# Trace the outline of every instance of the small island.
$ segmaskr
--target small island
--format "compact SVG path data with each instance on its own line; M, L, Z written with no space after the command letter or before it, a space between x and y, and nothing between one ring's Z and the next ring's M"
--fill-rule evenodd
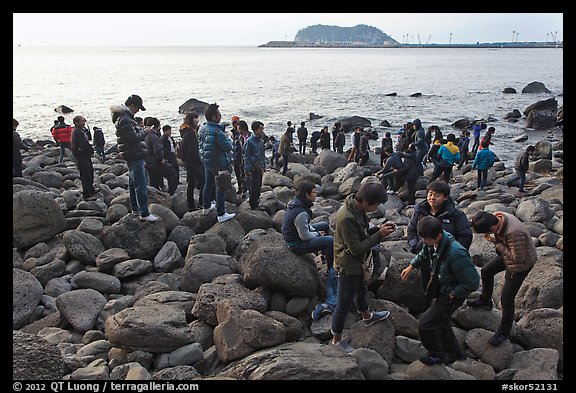
M489 43L477 42L473 44L461 44L451 43L447 44L427 43L400 43L376 27L361 24L351 27L344 27L325 25L315 25L299 30L293 41L270 41L257 47L270 48L563 48L563 41L555 42L495 42Z

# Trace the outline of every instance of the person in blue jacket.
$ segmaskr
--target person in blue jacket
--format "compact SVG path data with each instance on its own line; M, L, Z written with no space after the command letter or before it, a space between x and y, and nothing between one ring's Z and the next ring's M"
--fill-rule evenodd
M203 214L207 214L215 208L218 216L218 222L225 222L235 217L235 213L227 213L225 210L225 193L227 190L222 188L224 181L218 186L216 184L216 177L220 175L231 177L230 168L229 155L232 150L232 142L225 132L225 127L220 124L221 116L218 104L214 103L208 105L205 110L205 117L207 121L200 128L198 134L199 147L201 156L205 169L205 181L203 189ZM211 196L215 188L216 192L216 205L210 205Z
M263 139L264 135L264 124L259 121L254 121L251 126L253 133L251 137L247 139L243 148L245 182L249 192L249 203L252 210L257 210L261 191L262 181L265 165L265 143Z
M481 143L482 149L478 151L475 157L472 167L473 170L477 170L477 190L483 191L486 185L487 181L487 175L488 171L493 165L495 161L495 156L493 152L489 148L489 142L484 139Z
M401 280L406 281L413 269L424 265L428 266L433 273L426 295L435 300L429 308L418 318L418 329L421 342L428 353L419 359L423 364L430 365L445 363L449 364L466 358L460 347L451 325L451 314L462 305L470 293L478 289L480 284L480 276L467 250L449 233L442 229L442 223L436 218L429 216L423 218L418 224L418 234L423 240L424 246L420 252L412 258L409 265L401 273Z

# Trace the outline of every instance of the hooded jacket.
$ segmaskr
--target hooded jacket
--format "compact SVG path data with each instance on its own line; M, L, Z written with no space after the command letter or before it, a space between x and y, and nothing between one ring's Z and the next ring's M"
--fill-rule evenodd
M438 274L438 278L440 286L440 295L452 291L457 298L462 299L467 298L470 293L478 289L480 282L480 277L470 257L468 252L462 245L457 242L451 234L443 229L441 240L437 250L432 247L425 244L422 249L410 262L416 269L424 264L428 265L432 272L437 259L440 264Z
M121 104L119 105L110 106L112 118L112 122L115 123L118 148L121 157L127 161L137 161L145 158L147 154L147 149L144 140L147 134L146 131L138 126L131 111L126 105Z
M531 236L525 225L517 218L511 214L503 212L495 212L494 215L498 218L502 220L502 224L495 235L496 241L495 245L497 254L501 256L508 272L515 273L521 272L532 269L537 259L537 255L535 246Z
M428 143L427 145L425 134L426 136L425 130L422 128L420 119L416 119L411 123L416 126L416 131L414 137L415 146L417 150L421 150L426 151L428 150Z
M418 252L423 248L423 243L417 233L417 226L418 222L422 217L429 216L433 216L437 218L441 221L443 229L453 235L456 240L466 249L469 249L472 241L472 232L469 221L465 213L457 208L454 201L450 195L444 203L435 216L431 213L429 203L425 200L415 205L413 214L408 225L408 244L412 252Z
M382 241L384 237L376 227L374 230L369 230L369 220L365 212L360 209L356 204L354 200L355 194L351 194L345 199L344 203L337 212L334 237L334 266L336 271L342 274L351 275L360 275L363 273L362 266L363 261L367 258L373 247Z

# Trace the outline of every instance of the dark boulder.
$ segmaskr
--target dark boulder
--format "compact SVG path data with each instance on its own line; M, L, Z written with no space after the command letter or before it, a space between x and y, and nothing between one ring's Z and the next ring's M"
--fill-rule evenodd
M518 92L513 88L508 87L503 89L502 93L511 94L515 94Z
M57 107L53 110L56 112L65 114L74 112L74 110L64 105L61 105Z
M314 114L316 113L310 112L309 115L309 120L314 120L322 118L324 116L318 115Z
M422 93L418 92L416 93L414 93L409 96L411 97L421 97L422 95Z
M539 101L527 107L523 112L525 116L529 116L529 114L533 111L540 111L547 110L551 111L556 112L558 108L558 104L556 99L554 98L550 98L550 99Z
M390 123L386 120L383 120L380 124L381 127L391 127Z
M203 115L206 107L209 105L208 103L198 100L194 98L191 98L181 105L180 105L179 109L179 113L181 114L185 114L191 111L194 111L200 115Z
M371 127L371 121L363 117L357 116L351 116L353 117L343 118L339 120L338 121L342 124L340 125L344 128L345 132L352 132L354 127L359 126L364 128L369 127Z
M391 92L393 93L386 94L385 96L397 96L397 93L395 92Z
M547 89L543 83L535 81L530 83L522 89L522 93L551 93L551 91Z

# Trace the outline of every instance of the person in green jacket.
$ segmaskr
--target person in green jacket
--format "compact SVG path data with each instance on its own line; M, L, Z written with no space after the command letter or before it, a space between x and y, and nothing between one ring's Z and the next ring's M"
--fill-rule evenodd
M420 358L421 362L428 365L444 363L449 364L457 360L463 360L467 357L461 350L450 323L452 313L461 306L470 293L478 289L480 282L480 276L473 263L467 250L448 232L442 229L442 224L436 217L426 216L421 219L417 226L417 230L424 243L422 250L412 258L409 265L401 273L401 279L406 282L412 270L426 264L430 267L432 274L425 294L436 300L432 304L420 317L418 323L419 336L422 344L427 351L426 355Z
M388 222L376 227L369 229L370 223L366 213L376 210L379 204L387 201L387 194L381 182L365 182L360 188L356 194L350 194L337 212L334 237L334 267L338 274L338 286L337 303L333 315L331 332L333 336L330 343L349 353L354 350L347 341L341 340L346 316L354 301L363 318L365 326L370 326L389 317L390 311L369 311L367 297L367 286L364 280L362 264L372 252L372 248L376 246L387 236L395 231L395 224Z

